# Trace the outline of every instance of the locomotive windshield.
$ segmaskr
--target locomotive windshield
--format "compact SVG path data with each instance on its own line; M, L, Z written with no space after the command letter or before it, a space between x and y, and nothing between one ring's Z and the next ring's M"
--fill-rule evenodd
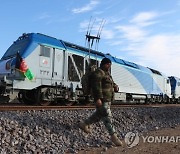
M8 49L1 59L4 60L15 56L17 53L18 52L19 52L21 56L23 52L27 46L29 42L28 39L24 39L26 40L17 41L12 44Z

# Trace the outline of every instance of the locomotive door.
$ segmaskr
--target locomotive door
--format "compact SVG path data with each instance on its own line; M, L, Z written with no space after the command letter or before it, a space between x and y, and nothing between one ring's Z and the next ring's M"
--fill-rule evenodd
M52 79L56 80L60 80L62 81L64 77L64 73L65 57L65 51L63 50L53 48L53 54L52 58L53 56L52 60L53 58L52 67Z
M52 77L52 48L42 45L40 45L40 52L39 59L40 77L42 80L42 84L50 84L48 83L49 81Z

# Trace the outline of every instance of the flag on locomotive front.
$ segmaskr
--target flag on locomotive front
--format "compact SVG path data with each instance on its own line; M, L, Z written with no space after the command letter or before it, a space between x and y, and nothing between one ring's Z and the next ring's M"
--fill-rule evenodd
M24 59L20 56L19 52L17 52L16 61L16 63L15 68L24 74L24 75L27 79L32 80L34 77L33 73L31 71L28 67Z

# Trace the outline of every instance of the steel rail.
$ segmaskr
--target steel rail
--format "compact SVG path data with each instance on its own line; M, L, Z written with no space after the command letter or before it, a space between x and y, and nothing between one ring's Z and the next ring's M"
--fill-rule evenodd
M95 109L95 106L94 105L78 106L29 106L20 104L18 105L0 105L0 111L19 111L36 110L78 110L91 109ZM143 104L144 105L127 104L123 105L125 104L121 105L112 105L111 107L112 109L121 108L153 108L170 107L180 107L180 104L159 104L147 105Z

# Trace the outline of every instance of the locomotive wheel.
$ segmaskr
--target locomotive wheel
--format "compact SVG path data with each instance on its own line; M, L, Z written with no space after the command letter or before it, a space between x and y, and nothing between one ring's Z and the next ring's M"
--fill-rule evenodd
M48 100L48 96L49 96L47 92L48 92L48 90L43 92L41 92L41 88L37 89L37 97L38 95L37 100L37 104L41 105L42 106L49 106L52 102L49 98Z
M36 102L34 90L29 90L31 91L25 90L21 91L18 93L18 98L20 102L25 104L28 105L32 105L36 104Z
M39 103L39 105L44 106L48 106L52 103L49 101L47 101L41 100Z
M65 105L67 106L71 106L75 104L76 102L75 101L71 101L65 100Z

